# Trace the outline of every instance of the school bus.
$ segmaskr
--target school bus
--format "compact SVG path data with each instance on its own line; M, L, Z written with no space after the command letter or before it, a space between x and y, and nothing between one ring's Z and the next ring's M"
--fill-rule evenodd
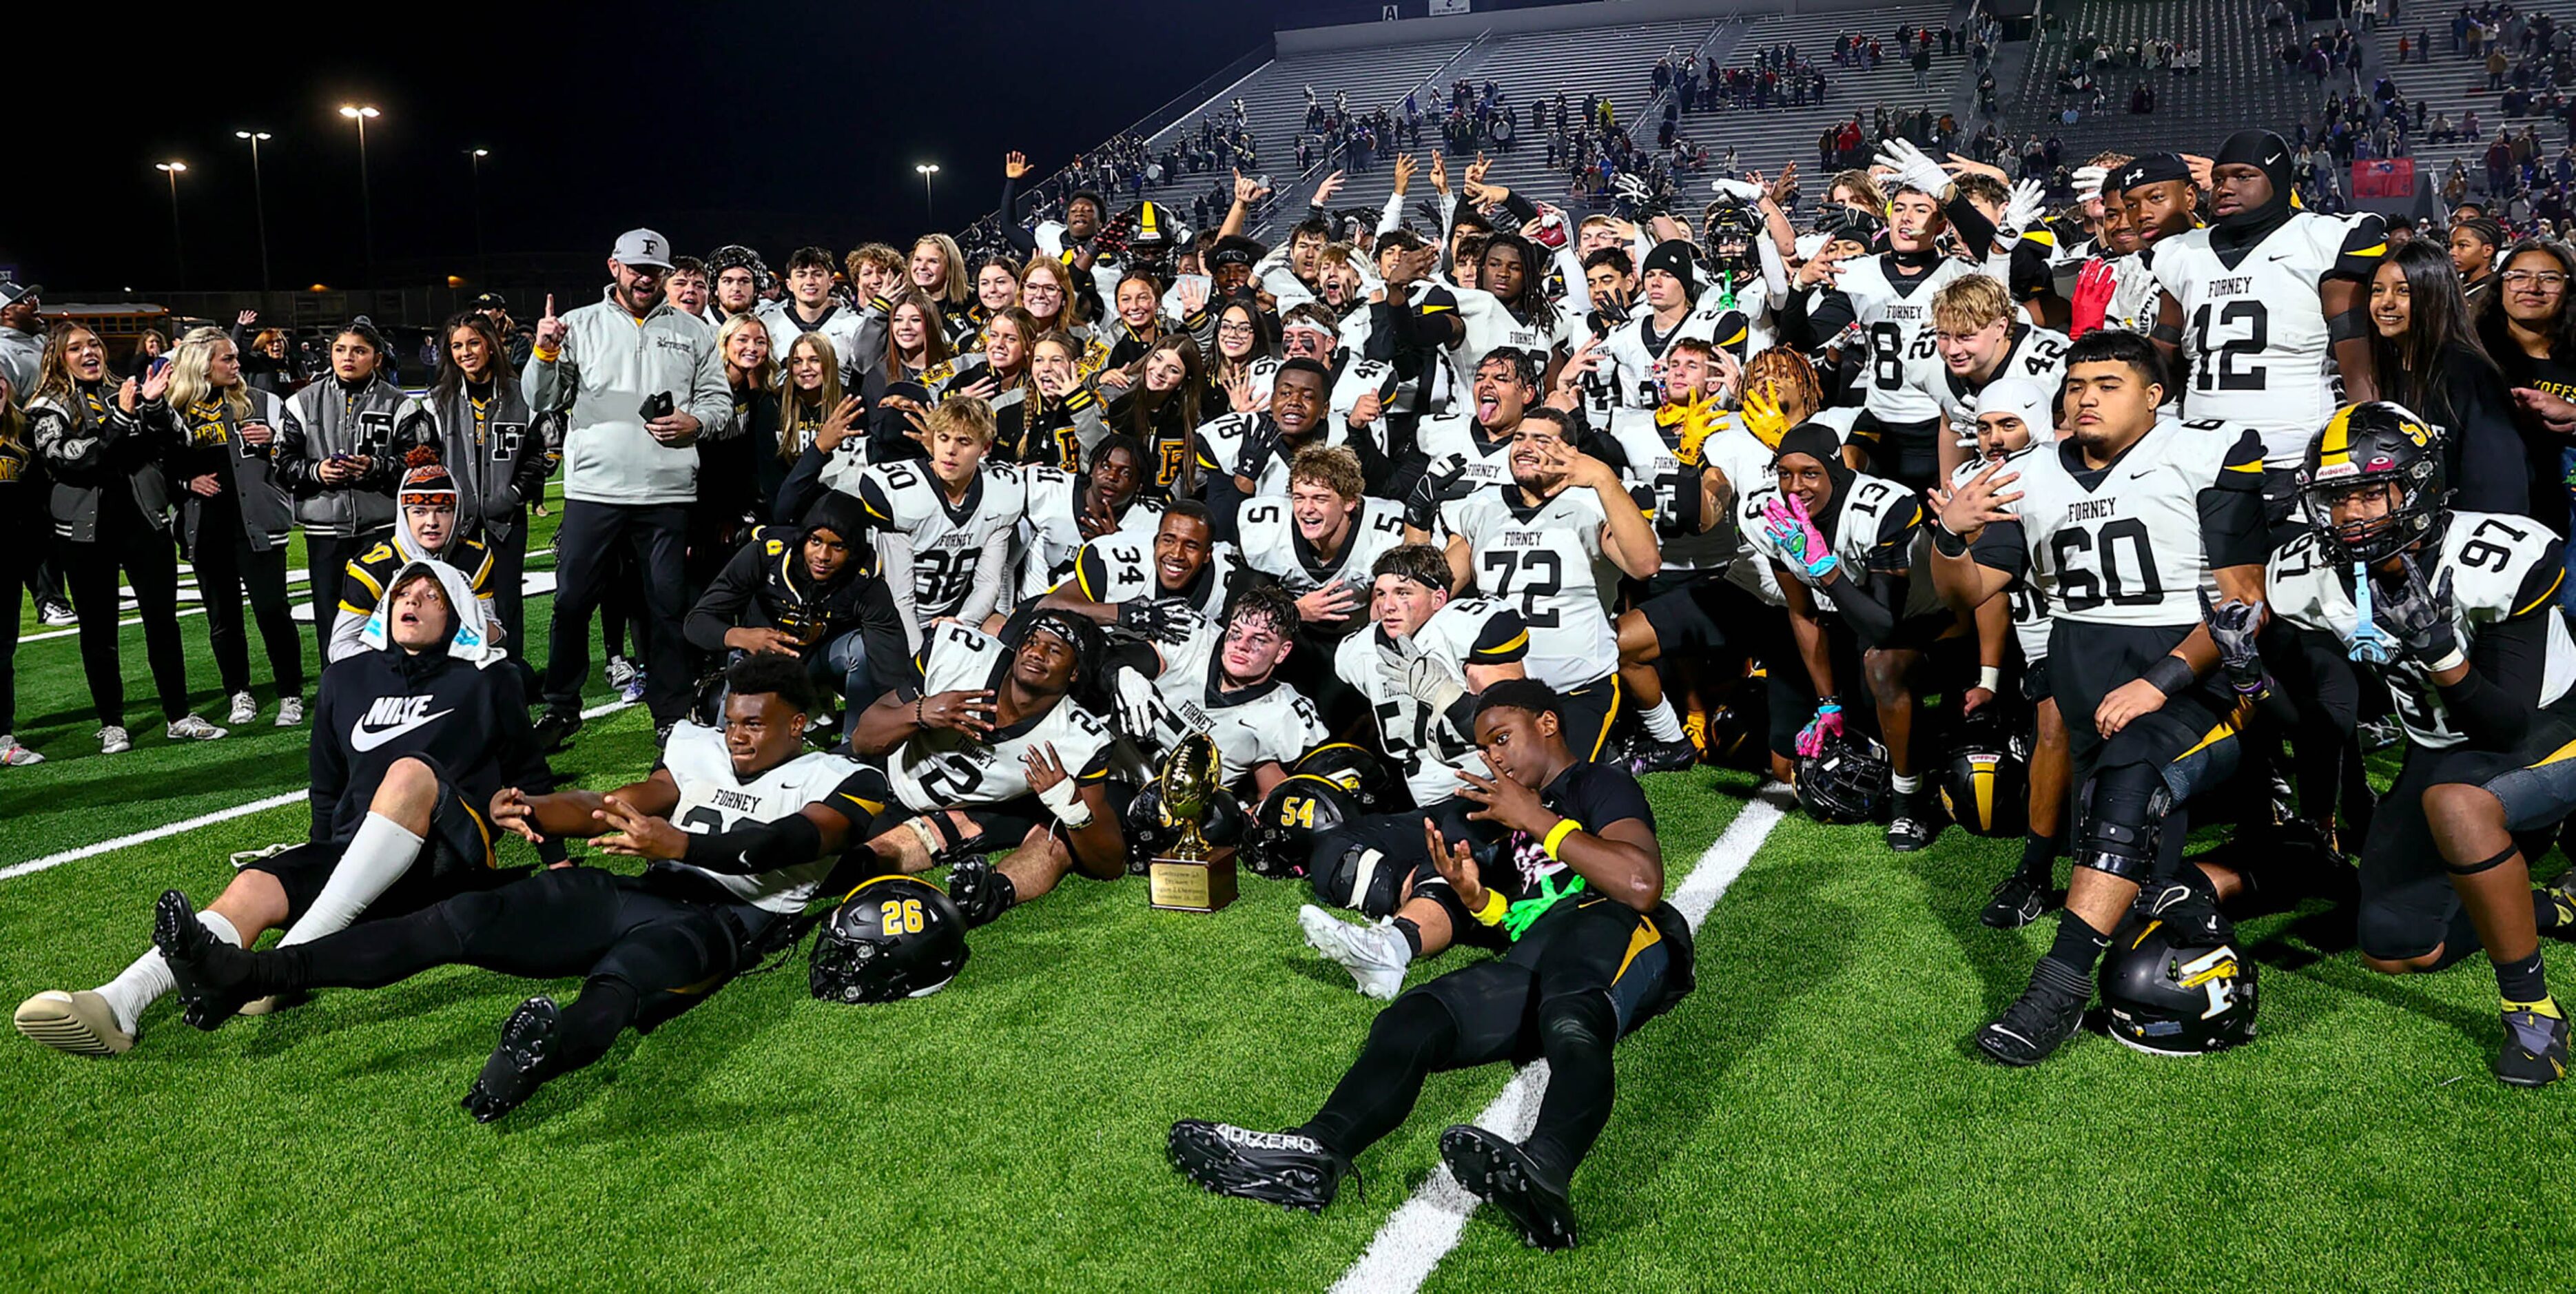
M166 339L176 341L173 335L174 319L167 307L149 303L90 304L85 303L46 304L39 315L47 325L69 322L79 324L97 334L108 346L111 362L129 357L139 346L141 336L148 331L157 331Z

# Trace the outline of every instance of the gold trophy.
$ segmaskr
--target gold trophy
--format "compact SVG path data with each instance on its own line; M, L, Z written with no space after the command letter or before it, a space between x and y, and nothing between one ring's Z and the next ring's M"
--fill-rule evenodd
M1212 740L1202 732L1183 737L1167 758L1158 776L1163 824L1179 831L1169 855L1153 858L1147 867L1150 906L1164 910L1210 913L1221 909L1238 897L1237 873L1232 846L1210 847L1199 828L1218 795L1222 795L1221 760Z

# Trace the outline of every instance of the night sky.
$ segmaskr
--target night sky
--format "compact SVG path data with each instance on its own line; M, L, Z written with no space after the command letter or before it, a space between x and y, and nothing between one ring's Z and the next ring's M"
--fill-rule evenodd
M343 8L307 16L280 8L206 10L192 30L132 31L136 11L111 21L124 32L80 44L101 58L93 71L58 65L39 81L69 87L23 100L14 140L20 183L0 211L0 263L53 290L175 287L168 185L154 161L186 160L179 193L189 289L254 289L259 276L250 151L235 129L273 132L261 150L274 287L356 286L363 267L357 133L336 107L365 102L383 110L366 131L381 287L446 272L476 278L468 148L489 147L480 178L486 244L505 283L513 253L604 255L618 232L640 224L661 229L686 254L747 241L778 268L795 244L818 240L838 252L868 238L903 243L926 226L917 162L938 161L938 226L952 230L996 202L1004 152L1021 148L1042 176L1263 41L1276 6L1181 0L1066 5L1022 0L935 0L921 5L648 1L623 5L371 6L362 25Z

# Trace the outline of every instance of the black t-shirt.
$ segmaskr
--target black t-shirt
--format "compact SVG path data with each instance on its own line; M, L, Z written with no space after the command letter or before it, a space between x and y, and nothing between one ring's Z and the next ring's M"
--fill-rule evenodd
M1651 834L1655 820L1640 785L1626 769L1601 763L1576 762L1538 792L1541 802L1551 811L1581 823L1581 830L1597 835L1613 823L1631 819L1641 821ZM1565 891L1579 878L1567 864L1548 858L1542 840L1514 830L1500 843L1492 864L1481 868L1480 882L1512 903Z
M2524 419L2519 422L2531 483L2531 516L2563 529L2570 519L2570 499L2576 492L2566 481L2561 452L2571 445L2569 438L2548 434ZM2503 371L2506 386L2535 388L2566 399L2576 400L2576 363L2560 357L2533 358L2509 341L2497 346L2491 335L2490 352Z

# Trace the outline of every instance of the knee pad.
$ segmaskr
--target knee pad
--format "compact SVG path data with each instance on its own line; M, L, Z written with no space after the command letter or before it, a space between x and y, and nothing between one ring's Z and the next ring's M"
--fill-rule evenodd
M2173 800L2157 769L2141 764L2126 764L2095 772L2079 790L2077 844L2074 854L2075 866L2090 868L2142 886L2151 879L2157 856L2157 827Z
M1335 834L1319 839L1311 865L1312 887L1317 898L1326 904L1358 911L1373 918L1390 917L1399 905L1403 882L1411 866L1372 846Z

